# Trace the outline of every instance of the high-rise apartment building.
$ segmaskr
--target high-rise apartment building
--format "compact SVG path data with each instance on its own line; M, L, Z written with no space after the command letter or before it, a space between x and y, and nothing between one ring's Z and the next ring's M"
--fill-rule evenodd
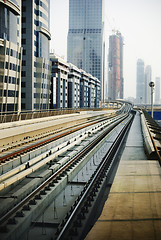
M108 66L108 99L112 100L119 99L123 99L124 93L124 87L123 68L123 38L120 32L117 31L117 32L109 37L109 47Z
M52 38L49 31L50 27L50 0L22 0L22 45L23 49L22 68L22 110L34 110L49 109L50 105L50 89L51 67L49 57L49 40Z
M144 99L145 93L145 83L144 78L145 80L144 73L144 61L142 59L138 59L137 62L137 72L136 87L136 102L140 104L144 103L145 97Z
M80 108L80 84L81 74L81 70L79 69L74 65L70 63L69 66L69 71L70 69L68 76L68 108Z
M67 57L68 61L75 65L80 69L82 69L88 73L89 73L101 81L101 97L100 99L104 101L104 48L105 50L104 43L104 21L103 23L104 0L69 0L69 20L68 43L68 50Z
M145 68L145 88L144 103L146 104L150 104L151 100L151 92L150 94L151 90L149 84L152 80L151 81L152 77L152 70L150 65L147 65Z
M160 86L161 81L160 77L156 77L155 80L155 88L154 86L155 92L155 104L160 104L161 103L160 94L160 89L161 91Z
M15 0L5 1L1 0L0 3L0 112L17 111L21 111L21 59L22 55L21 40L21 0Z
M68 106L68 81L69 65L65 60L58 56L55 56L57 55L51 53L50 55L50 59L52 64L51 75L51 108L67 108Z

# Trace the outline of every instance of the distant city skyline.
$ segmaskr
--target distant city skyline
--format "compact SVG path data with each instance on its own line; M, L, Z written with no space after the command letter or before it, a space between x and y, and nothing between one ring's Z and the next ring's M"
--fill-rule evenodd
M108 39L113 29L120 31L124 37L124 92L125 97L136 97L136 67L137 59L139 58L143 59L145 65L151 65L152 71L152 81L155 81L155 77L161 77L160 57L161 53L160 43L161 41L161 29L160 27L161 17L160 13L161 9L161 0L137 0L133 1L123 0L105 0L105 24L106 46L106 61L107 63L108 50ZM67 43L68 21L68 10L69 12L68 0L51 0L51 19L50 30L52 35L52 39L50 45L50 49L54 51L61 56L67 57ZM106 65L106 76L107 74L107 64Z

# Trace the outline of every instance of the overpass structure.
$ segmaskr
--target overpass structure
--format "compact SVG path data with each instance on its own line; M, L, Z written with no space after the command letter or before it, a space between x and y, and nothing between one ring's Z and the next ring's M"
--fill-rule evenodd
M108 108L100 109L67 110L54 112L37 112L15 113L6 116L2 115L0 129L0 239L88 239L103 239L160 239L161 231L161 142L161 129L144 108L134 109L132 104L125 102L108 103Z

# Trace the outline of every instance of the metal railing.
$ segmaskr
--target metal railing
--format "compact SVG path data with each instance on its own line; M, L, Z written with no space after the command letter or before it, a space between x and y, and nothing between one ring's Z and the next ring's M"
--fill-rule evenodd
M95 110L100 110L100 108L88 108L74 109L70 109L64 108L66 109L60 109L42 110L32 110L34 111L29 110L20 112L1 112L0 117L0 123L4 123L17 121L24 120L34 119L38 118L47 117L58 115L62 115L66 114L77 113L81 111L87 111L92 110L97 111Z

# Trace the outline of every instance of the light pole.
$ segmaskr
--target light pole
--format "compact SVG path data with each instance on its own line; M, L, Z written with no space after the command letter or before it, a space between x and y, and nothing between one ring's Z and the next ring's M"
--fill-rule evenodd
M149 85L151 88L151 116L153 119L153 100L154 86L155 86L154 82L151 81L149 84Z

